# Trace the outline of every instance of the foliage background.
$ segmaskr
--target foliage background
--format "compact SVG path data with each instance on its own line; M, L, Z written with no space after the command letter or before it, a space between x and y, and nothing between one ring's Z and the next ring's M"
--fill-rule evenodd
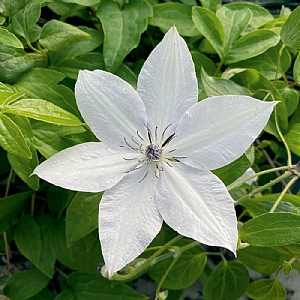
M248 3L221 3L217 0L160 1L156 0L1 0L0 5L0 162L0 242L1 298L6 299L4 295L13 300L130 299L149 299L146 295L134 291L137 276L121 281L109 281L98 273L97 267L102 261L97 232L98 207L102 193L77 193L59 188L30 175L39 162L66 148L79 143L97 140L83 122L75 103L74 86L79 69L104 69L116 74L136 88L137 76L144 61L169 28L175 24L179 32L187 42L194 60L199 84L199 100L209 96L231 94L248 95L268 101L275 100L280 101L263 134L243 156L232 164L214 172L228 185L238 178L251 166L261 175L256 182L229 188L236 202L237 214L240 224L240 247L237 260L229 253L217 248L204 246L187 239L171 240L177 235L166 225L142 257L149 260L150 254L176 246L182 254L175 260L166 251L155 259L156 263L145 271L133 263L123 273L128 275L140 270L162 287L168 290L168 299L179 299L183 290L200 278L205 299L238 299L245 293L252 299L286 299L286 292L277 279L278 271L283 270L287 276L293 267L300 272L300 222L298 211L300 204L297 181L300 171L297 164L300 153L300 109L299 104L300 66L300 11L295 2L290 4L294 11L284 7L274 16L264 8ZM249 268L262 274L264 278L249 283ZM167 296L158 289L157 296L163 299ZM264 275L275 273L272 279Z

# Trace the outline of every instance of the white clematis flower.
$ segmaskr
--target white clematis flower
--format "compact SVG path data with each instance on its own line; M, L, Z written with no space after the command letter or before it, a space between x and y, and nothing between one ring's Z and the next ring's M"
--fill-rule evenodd
M208 98L198 103L198 87L193 62L185 41L179 36L175 27L172 27L147 59L139 75L137 92L125 81L110 73L101 70L89 71L80 71L75 88L77 104L83 117L100 142L85 143L64 150L44 162L35 169L34 174L58 186L77 191L96 192L106 190L100 203L99 224L99 234L104 260L110 276L130 262L143 252L160 230L163 220L177 232L205 244L224 247L235 253L237 241L237 224L233 201L221 180L209 171L228 164L240 157L247 149L265 126L276 103L264 102L245 96L221 96Z

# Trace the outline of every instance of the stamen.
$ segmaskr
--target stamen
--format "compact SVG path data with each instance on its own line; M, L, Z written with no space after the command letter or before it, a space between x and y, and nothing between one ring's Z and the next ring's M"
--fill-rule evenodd
M125 173L129 173L137 170L141 168L141 166L137 166L137 167L131 170L127 171L125 171Z
M134 143L138 146L139 146L138 150L140 150L142 146L142 144L140 144L134 140L133 135L131 138Z
M140 149L141 148L136 148L131 146L127 141L125 137L124 140L127 146L133 150L139 151ZM140 146L139 143L138 145Z
M170 143L172 139L173 140L176 136L175 137L175 133L174 133L168 137L162 145L162 147L163 147Z
M162 133L161 142L164 140L164 136L166 132L166 130L173 124L171 123L167 126L166 127Z
M155 141L157 141L157 133L158 127L156 125L155 130Z
M122 158L127 161L132 161L138 159L136 158Z
M143 177L138 183L140 183L147 177L148 173L148 170Z
M145 123L144 125L146 128L147 129L149 142L152 144L152 138L153 140L152 134L149 128Z
M143 137L140 135L138 129L137 132L136 132L138 137L143 141L144 141Z

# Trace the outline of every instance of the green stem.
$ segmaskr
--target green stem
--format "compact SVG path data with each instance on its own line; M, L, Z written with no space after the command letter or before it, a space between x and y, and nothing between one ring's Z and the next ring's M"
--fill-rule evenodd
M141 265L133 270L131 273L123 275L116 273L112 276L111 280L124 281L129 280L145 270L152 265L154 260L161 254L175 243L181 239L183 237L180 235L178 235L163 246L151 256Z
M283 180L289 177L293 174L291 171L287 171L282 175L266 184L263 186L262 186L250 193L235 201L234 205L237 205L242 203L246 198L250 198L251 197L257 193L261 192L266 189L276 184L282 180Z
M228 187L227 190L229 191L237 187L243 183L253 178L257 177L261 175L267 174L273 172L281 171L283 170L287 170L290 168L287 166L283 166L281 167L280 167L264 170L254 174L238 182L232 186Z
M270 213L273 213L274 212L281 201L283 197L286 193L288 190L299 177L296 174L288 183L285 187L276 201L270 211Z
M223 63L224 62L220 61L216 70L215 75L216 77L218 75L222 67Z
M273 82L273 89L275 86L275 84L277 80L277 76L279 71L280 59L283 51L285 47L285 46L283 43L278 53L277 66L276 68L275 79Z
M31 213L31 217L35 216L34 215L34 211L35 201L35 195L32 195L31 200L31 207L30 211Z

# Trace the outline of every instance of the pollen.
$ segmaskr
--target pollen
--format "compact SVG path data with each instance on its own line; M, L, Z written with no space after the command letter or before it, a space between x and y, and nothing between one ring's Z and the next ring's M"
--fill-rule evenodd
M157 144L149 144L145 149L145 154L150 161L158 161L160 159L162 152L162 148Z

